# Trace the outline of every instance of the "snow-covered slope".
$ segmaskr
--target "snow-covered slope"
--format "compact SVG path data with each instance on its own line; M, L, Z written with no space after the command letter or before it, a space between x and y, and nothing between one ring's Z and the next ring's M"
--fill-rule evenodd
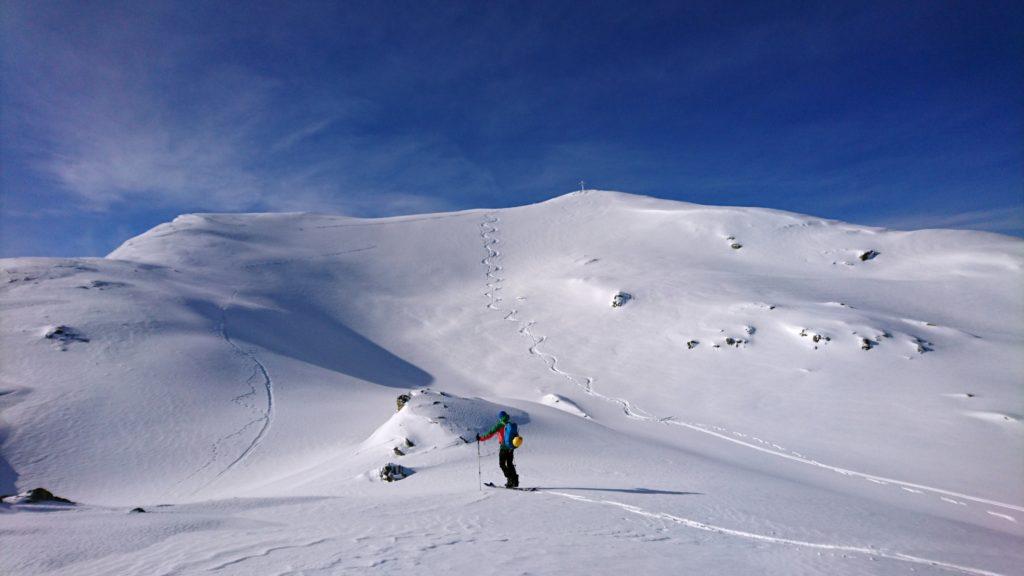
M369 568L468 572L482 564L532 573L611 573L640 568L698 573L1021 573L1024 512L1024 361L1024 241L999 235L949 230L894 232L772 210L702 206L608 192L584 192L525 207L370 220L309 214L187 214L129 241L104 259L8 259L0 266L0 494L41 486L82 503L73 510L37 515L3 504L3 573L149 574L206 572L332 574ZM513 411L528 442L516 455L524 485L541 486L539 493L478 491L476 445L461 440L486 427L500 407ZM415 472L397 484L376 481L376 470L391 460ZM484 479L499 480L493 443L484 445ZM124 507L172 504L125 520ZM398 413L395 397L424 389Z

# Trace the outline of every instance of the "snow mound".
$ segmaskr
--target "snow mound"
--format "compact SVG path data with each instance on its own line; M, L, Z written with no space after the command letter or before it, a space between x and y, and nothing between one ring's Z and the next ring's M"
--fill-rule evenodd
M464 398L444 392L426 389L413 391L405 405L373 432L359 447L359 453L377 453L391 457L397 455L414 455L474 442L476 434L485 431L495 424L498 412L504 410L521 426L528 424L529 416L527 412L476 398Z
M573 401L563 396L551 393L541 397L541 403L583 418L589 418L589 416Z

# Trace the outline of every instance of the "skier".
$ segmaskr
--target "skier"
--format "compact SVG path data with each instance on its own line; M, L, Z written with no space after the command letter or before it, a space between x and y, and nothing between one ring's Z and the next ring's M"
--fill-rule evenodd
M523 443L521 437L519 437L517 424L510 421L509 414L502 410L498 415L498 422L487 432L482 436L478 433L476 437L478 442L485 441L497 434L499 443L499 465L506 478L505 488L518 488L519 480L513 461L514 449Z

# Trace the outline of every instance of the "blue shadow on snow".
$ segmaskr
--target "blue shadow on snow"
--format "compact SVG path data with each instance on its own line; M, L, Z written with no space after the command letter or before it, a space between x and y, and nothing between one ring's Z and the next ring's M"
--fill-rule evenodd
M658 495L703 495L703 493L687 492L662 490L658 490L643 488L607 488L585 487L574 487L545 486L536 488L539 490L569 490L592 491L612 492L637 494Z
M218 325L223 319L228 337L237 345L245 349L248 343L278 355L291 358L335 372L380 385L406 389L430 386L434 379L432 375L390 352L332 317L324 310L308 304L291 305L288 309L256 308L230 305L225 312L210 302L193 300L188 305Z

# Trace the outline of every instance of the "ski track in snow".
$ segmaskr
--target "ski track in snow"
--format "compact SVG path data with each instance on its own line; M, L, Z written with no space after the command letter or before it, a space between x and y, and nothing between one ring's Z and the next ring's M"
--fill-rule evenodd
M772 536L717 526L662 512L652 512L636 506L611 500L599 500L562 492L541 490L541 492L558 496L579 502L613 506L638 515L671 522L691 528L708 532L770 543L843 553L862 554L874 557L934 567L972 576L1003 576L998 573L976 568L939 561L893 551L888 551L872 547L819 543Z
M487 289L483 294L488 300L485 308L506 313L504 319L518 324L520 334L530 339L529 353L541 359L550 371L562 377L589 395L620 406L627 417L637 420L680 427L715 437L742 446L792 461L828 470L881 485L895 485L909 492L927 491L950 503L952 497L1024 513L1024 506L1016 505L919 484L865 473L823 463L795 451L789 451L777 444L753 437L758 444L746 441L748 435L738 432L733 432L721 427L681 421L672 416L656 417L636 406L626 399L608 396L598 392L593 388L594 378L569 373L559 368L559 359L554 354L540 350L540 345L546 343L547 337L533 332L536 321L519 320L517 308L505 310L498 306L504 300L496 293L503 288L498 285L505 280L498 273L504 269L498 262L502 253L496 249L500 239L496 238L498 218L488 213L480 225L480 236L487 254L481 262L486 267ZM993 514L1015 523L1015 517L999 514ZM961 505L966 506L965 502L954 502ZM971 572L981 574L985 572Z
M251 389L233 398L232 402L248 408L255 408L247 399L256 395L257 387L252 384L257 375L261 375L266 395L266 406L258 416L231 433L219 438L212 444L210 459L177 484L185 483L211 466L218 460L221 446L230 439L240 436L255 424L260 426L255 436L241 453L223 468L212 478L201 485L191 493L195 495L223 476L244 460L258 447L269 431L273 417L274 400L272 379L266 368L253 352L244 349L231 339L227 326L227 313L237 293L221 309L222 315L219 330L222 338L239 354L254 363L253 372L245 382Z

